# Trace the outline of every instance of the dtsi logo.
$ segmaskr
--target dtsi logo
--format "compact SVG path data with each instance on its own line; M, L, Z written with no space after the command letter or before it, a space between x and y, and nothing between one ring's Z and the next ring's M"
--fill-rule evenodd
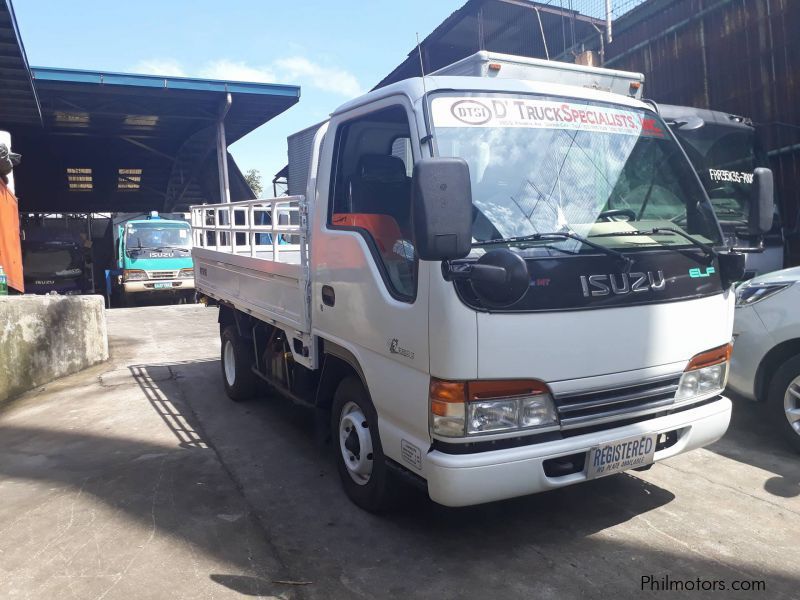
M651 291L664 291L666 282L663 271L659 270L656 274L650 272L644 273L638 272L617 274L580 276L581 285L584 297L592 297L612 295L621 295Z
M465 124L474 125L481 125L486 123L492 119L492 111L482 103L475 100L461 100L453 104L451 108L451 112L454 117Z

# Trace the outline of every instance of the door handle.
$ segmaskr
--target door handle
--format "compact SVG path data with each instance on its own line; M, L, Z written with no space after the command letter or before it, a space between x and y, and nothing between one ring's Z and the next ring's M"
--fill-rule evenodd
M321 292L322 298L323 303L328 306L333 307L335 304L335 293L332 287L327 285L323 285Z

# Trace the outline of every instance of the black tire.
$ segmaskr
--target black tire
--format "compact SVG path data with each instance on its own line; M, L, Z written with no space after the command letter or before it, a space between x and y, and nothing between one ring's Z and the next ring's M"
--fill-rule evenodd
M238 402L252 399L255 395L258 378L252 370L253 360L252 351L249 344L241 338L234 326L228 326L221 332L221 371L226 393L231 400ZM226 352L226 347L230 344L230 350Z
M335 391L331 414L331 435L335 458L342 485L347 495L356 505L369 512L380 513L392 508L397 495L397 483L387 466L381 443L377 425L377 414L367 392L360 380L355 375L343 379ZM340 434L340 422L344 428L346 423L355 417L360 421L360 414L366 419L361 422L361 436L368 435L372 448L370 461L368 452L364 457L361 445L352 444L343 450L343 437L344 433ZM371 471L367 477L353 472L345 462L345 452L350 455L351 464L371 465ZM347 417L343 414L346 408L352 409L354 404L361 412L348 410ZM358 437L357 431L353 431L347 437Z
M772 377L769 388L767 402L771 418L776 427L781 431L784 437L795 450L800 452L800 421L796 421L793 428L787 415L785 403L789 397L792 404L791 408L800 410L800 399L790 394L790 384L795 392L800 393L800 384L796 381L800 376L800 355L787 359L777 370Z

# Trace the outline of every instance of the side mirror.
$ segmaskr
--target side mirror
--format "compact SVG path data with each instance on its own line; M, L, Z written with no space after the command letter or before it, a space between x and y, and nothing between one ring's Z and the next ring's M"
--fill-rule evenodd
M726 289L735 283L744 280L745 276L746 267L744 254L737 252L718 252L718 257L720 272L720 276L723 288Z
M774 208L774 189L773 174L771 170L767 168L755 168L753 177L752 198L751 196L748 224L748 234L755 236L765 234L772 228Z
M454 260L467 256L471 250L472 230L472 207L471 186L468 163L461 158L435 157L421 159L415 163L412 182L412 217L415 248L420 259L432 261Z

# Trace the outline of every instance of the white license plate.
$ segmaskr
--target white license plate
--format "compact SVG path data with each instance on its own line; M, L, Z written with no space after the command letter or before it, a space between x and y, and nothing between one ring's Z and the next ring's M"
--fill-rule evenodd
M163 282L159 283L155 283L153 288L158 289L171 288L172 284L168 282Z
M648 465L653 462L656 443L656 434L646 434L638 436L615 441L594 447L589 451L588 462L587 479L597 478Z

